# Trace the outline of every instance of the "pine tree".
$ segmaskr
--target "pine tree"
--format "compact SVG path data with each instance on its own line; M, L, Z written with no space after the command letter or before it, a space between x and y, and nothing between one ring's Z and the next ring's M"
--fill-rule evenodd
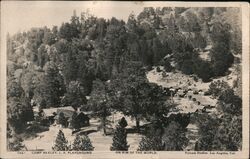
M118 124L122 127L124 127L124 128L128 125L126 119L123 117L122 117L119 122Z
M94 150L94 146L93 148L91 141L87 135L82 136L78 135L77 135L73 143L72 148L73 151L92 151Z
M96 112L98 117L100 117L101 121L100 127L98 127L103 129L103 134L106 135L107 135L106 128L109 123L109 121L107 118L111 113L111 109L110 109L113 104L113 101L108 99L110 99L110 92L111 92L108 86L108 84L103 82L98 79L93 82L93 89L91 93L91 97L88 103L90 103L91 107L92 110Z
M125 127L124 127L126 124L123 126L123 123L121 126L119 123L116 127L116 129L114 133L112 146L110 148L111 151L128 151L129 145L127 143L127 136L126 132Z
M61 96L63 96L65 89L64 80L62 76L59 72L58 66L53 62L49 61L51 62L47 62L44 67L45 72L44 75L41 76L41 79L37 84L34 91L34 98L39 104L43 100L47 103L42 105L46 105L46 107L58 107L61 101Z
M59 131L59 132L56 138L54 146L51 148L55 151L67 151L68 149L68 144L67 146L68 142L65 137L63 132L60 130Z

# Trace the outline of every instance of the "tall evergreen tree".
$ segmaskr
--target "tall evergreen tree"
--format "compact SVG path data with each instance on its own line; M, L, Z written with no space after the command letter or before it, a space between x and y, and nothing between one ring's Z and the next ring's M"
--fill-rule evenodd
M214 75L217 76L224 75L233 62L234 58L234 57L231 52L230 47L230 34L229 30L227 26L222 24L218 22L218 23L213 24L213 30L212 28L211 38L213 43L213 47L211 51L211 61L213 69Z
M91 93L91 97L89 101L88 102L89 105L91 105L91 109L96 112L97 116L100 117L101 121L101 125L100 126L101 128L102 126L104 135L106 135L106 128L109 122L110 121L106 118L111 114L111 108L113 105L114 104L110 97L111 97L110 95L112 91L113 90L109 89L108 84L107 82L103 82L99 80L95 80L93 84L93 90Z
M40 97L41 95L45 99L47 107L58 107L61 101L61 96L63 96L65 89L63 81L63 78L59 72L58 68L57 67L53 62L50 62L45 65L45 73L44 78L40 84L39 87L45 91L41 91L39 95Z
M125 128L126 124L122 122L122 119L120 123L119 121L119 123L116 127L116 129L114 133L112 146L110 148L111 151L128 151L129 145L127 143L127 135L126 130Z
M117 83L123 83L123 86L119 86L115 89L120 89L119 91L121 92L120 99L121 103L123 106L120 110L126 115L128 115L135 119L138 132L140 131L140 122L141 120L146 118L151 115L155 114L156 115L160 118L168 113L169 105L166 105L165 101L166 103L167 98L162 87L155 85L157 84L149 83L146 78L145 74L142 68L135 67L138 69L132 68L128 68L126 72L121 77L117 77Z
M86 103L86 99L84 89L81 85L80 82L76 81L71 81L68 86L67 91L68 92L64 94L65 96L63 100L62 101L62 105L70 105L74 107L79 107L84 104Z

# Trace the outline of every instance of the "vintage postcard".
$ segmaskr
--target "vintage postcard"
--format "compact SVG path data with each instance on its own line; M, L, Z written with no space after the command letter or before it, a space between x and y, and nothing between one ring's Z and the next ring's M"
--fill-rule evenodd
M1 25L0 84L1 121L0 158L23 158L27 159L34 158L155 158L222 158L245 159L249 158L249 4L242 2L179 2L149 1L145 2L119 1L1 1Z

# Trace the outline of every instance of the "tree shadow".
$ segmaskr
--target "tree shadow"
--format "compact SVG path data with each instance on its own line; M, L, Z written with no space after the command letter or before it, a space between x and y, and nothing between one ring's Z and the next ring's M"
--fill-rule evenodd
M126 128L127 135L128 134L133 134L137 133L145 135L146 134L146 130L150 124L145 124L141 126L140 125L140 130L138 131L137 127L134 126L130 128Z
M41 132L49 131L49 127L45 126L34 125L30 125L30 127L29 125L21 135L20 133L21 138L26 139L31 139L35 138L39 136L38 133L43 133Z
M97 130L84 130L86 131L82 130L84 131L79 130L77 131L73 131L72 134L81 135L89 135L91 133L97 132Z

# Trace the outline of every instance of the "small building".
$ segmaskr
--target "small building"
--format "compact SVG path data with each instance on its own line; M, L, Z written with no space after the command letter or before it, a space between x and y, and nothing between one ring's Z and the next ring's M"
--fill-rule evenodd
M172 87L170 87L169 90L173 92L176 92L176 89Z
M90 119L87 115L82 112L77 112L77 115L75 120L79 123L79 127L89 126L90 125L89 120ZM68 120L68 127L71 127L72 117L72 115Z
M39 115L40 115L46 118L49 122L49 124L53 124L55 120L54 119L54 118L57 114L57 108L49 108L45 109L42 109L42 110Z
M198 92L199 95L204 95L204 91L200 90Z
M58 124L58 121L60 114L64 114L63 115L65 118L65 122L64 126L66 127L70 127L72 119L73 114L76 113L77 113L76 120L78 120L80 125L80 127L87 126L89 125L89 116L87 115L91 115L91 112L85 112L79 110L81 109L75 110L72 106L69 106L65 107L51 108L43 109L40 113L39 111L39 116L43 116L47 121L45 121L50 123L48 124Z
M185 94L184 90L180 89L179 89L176 94L178 94L176 95L183 98L185 95Z
M87 115L79 109L76 111L73 107L69 106L70 107L61 107L57 109L57 113L55 114L57 114L54 118L54 119L58 124L58 120L61 113L63 113L64 116L66 120L65 122L66 122L64 126L67 127L71 127L71 123L73 114L76 113L77 113L76 115L76 119L79 123L81 128L82 127L90 125L89 124L89 119L88 115Z
M192 89L188 89L187 92L187 93L192 94L193 94L193 90Z

